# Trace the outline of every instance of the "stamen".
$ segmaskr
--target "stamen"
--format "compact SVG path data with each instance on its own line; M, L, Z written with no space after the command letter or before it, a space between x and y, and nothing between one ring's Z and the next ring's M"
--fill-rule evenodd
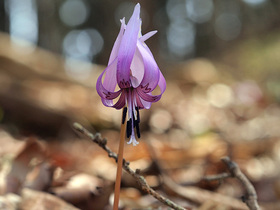
M139 108L137 107L135 107L137 114L137 122L140 123L140 117Z
M133 123L133 127L134 129L136 125L135 125L137 121L135 119L134 113L132 116Z
M137 117L136 121L134 115L133 116L133 120L134 128L136 128L136 133L138 138L140 138L140 134L139 123L140 122L139 117L139 111L138 107L135 107L135 109L137 113L136 117Z
M129 138L130 137L132 133L132 128L133 130L132 125L132 119L130 118L128 122L127 120L127 126L126 130L127 138Z
M137 137L140 138L140 133L139 122L138 121L134 121L137 122L135 124Z
M126 123L125 122L127 111L127 107L124 107L122 115L122 124Z

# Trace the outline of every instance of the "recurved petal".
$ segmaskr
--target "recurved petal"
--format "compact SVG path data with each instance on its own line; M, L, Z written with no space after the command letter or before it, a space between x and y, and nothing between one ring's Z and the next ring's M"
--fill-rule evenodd
M140 109L150 109L150 108L152 104L151 102L148 102L139 97L139 95L138 94L134 94L136 95L136 99L137 107Z
M119 98L117 102L112 106L113 108L120 109L124 107L126 103L126 95L123 91Z
M117 57L111 64L106 67L106 68L98 78L97 82L96 87L98 93L102 98L102 91L113 92L114 92L117 84L116 79L116 75L117 61ZM105 73L105 77L103 82L102 84L102 80Z
M162 73L160 72L162 71L159 71L160 77L159 75L159 80L158 85L161 91L161 94L159 95L161 95L165 92L166 88L166 81Z
M115 41L114 45L112 49L108 63L109 66L111 62L117 57L121 42L123 37L124 31L126 27L125 22L125 18L124 18L120 20L121 22L121 27L118 35Z
M134 9L134 10L133 14L128 23L121 42L118 54L117 75L117 81L120 88L125 88L130 87L130 68L133 57L136 49L136 45L141 22L140 17L140 4L137 4Z
M138 88L137 87L137 92L141 99L145 100L144 101L153 103L159 101L161 97L162 94L157 95L153 95L149 93L146 93L142 90L144 89Z
M113 105L113 101L112 100L116 98L120 95L121 91L121 90L114 92L115 86L116 86L116 82L113 81L115 78L113 73L111 73L115 71L117 63L117 59L115 59L102 73L98 78L96 85L96 88L97 92L102 99L103 99L102 101L105 106L111 106ZM109 74L107 78L108 78L107 81L102 84L102 80L104 73ZM112 82L112 83L110 82L111 80Z
M99 77L98 80L98 82L101 82L101 83L105 89L110 92L114 92L117 85L116 73L117 71L117 58L115 58L107 67ZM105 74L103 84L102 84L102 79L105 72Z
M146 87L142 88L140 85L136 90L137 90L137 94L141 97L140 98L147 102L149 102L153 103L158 101L159 100L166 89L166 83L165 79L160 71L159 72L159 80L158 85L160 89L161 93L158 95L152 95L151 92L146 93L146 92L142 90Z
M141 82L140 86L144 87L146 88L142 90L147 93L150 92L155 89L159 81L159 79L160 71L154 58L150 52L150 51L147 50L148 47L140 41L138 40L137 44L137 48L139 51L142 57L143 62L145 71L144 72L144 76Z

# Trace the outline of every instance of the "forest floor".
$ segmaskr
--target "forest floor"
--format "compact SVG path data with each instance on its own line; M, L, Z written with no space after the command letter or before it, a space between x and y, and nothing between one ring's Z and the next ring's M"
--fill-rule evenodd
M167 89L160 101L153 105L150 110L141 110L141 136L139 146L125 145L124 157L135 176L123 171L120 204L120 209L170 209L142 188L136 176L145 178L147 185L159 194L186 209L208 210L213 209L250 209L247 204L253 190L240 179L240 173L249 180L256 192L258 205L263 209L280 209L280 169L280 107L277 98L271 88L274 83L267 86L253 80L241 80L236 78L228 71L224 71L218 63L205 59L195 59L176 66L173 74L166 74ZM83 81L78 81L68 76L64 70L64 60L58 56L37 48L27 52L12 47L7 37L2 34L0 40L0 79L1 83L0 94L0 167L0 209L43 209L72 209L95 210L112 209L116 162L101 146L92 141L95 137L102 141L106 138L106 147L117 154L121 117L121 111L104 107L95 89L96 79L104 67L95 65L86 66L93 69L91 76ZM74 126L75 121L93 133L87 136ZM239 175L234 172L233 168L239 170Z

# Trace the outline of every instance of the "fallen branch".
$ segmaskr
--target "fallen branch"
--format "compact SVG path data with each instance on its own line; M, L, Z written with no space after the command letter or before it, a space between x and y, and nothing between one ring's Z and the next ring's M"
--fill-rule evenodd
M231 174L231 176L237 178L242 184L245 188L247 192L246 196L244 197L244 201L249 208L251 210L260 210L260 208L257 202L257 195L255 190L253 186L248 179L242 172L238 166L235 162L231 161L229 157L225 157L221 159L227 166Z
M208 201L211 201L225 207L226 210L228 207L231 209L245 210L248 209L246 205L241 201L235 198L218 193L209 191L207 190L192 186L182 186L173 181L169 176L163 175L163 184L171 191L181 197L198 204L203 204Z
M169 191L179 196L180 197L197 204L203 205L205 203L211 201L211 202L220 206L225 206L226 209L231 208L229 209L247 210L248 208L245 203L238 199L229 196L203 189L198 187L192 186L184 186L180 185L171 179L166 172L162 169L161 164L157 157L152 145L148 144L150 153L155 164L159 170L163 180L162 185ZM229 172L225 172L220 174L208 176L201 179L201 180L206 181L221 181L227 178L232 177Z
M164 204L176 210L186 210L186 209L176 204L167 198L166 198L155 191L147 184L147 182L144 177L139 174L139 170L133 171L129 166L129 162L124 159L123 160L123 169L133 177L135 178L137 182L140 186L142 190L151 195L158 200ZM100 134L96 134L94 135L91 133L81 125L78 123L74 123L73 126L75 130L76 131L84 136L88 138L100 146L102 149L106 151L109 157L115 159L116 163L118 159L118 158L117 154L112 151L108 146L107 148L107 140L102 138Z
M220 173L222 174L213 175L209 175L202 178L203 181L210 181L208 182L213 181L220 181L227 178L231 177L231 174L227 173Z
M237 178L242 184L246 190L246 194L243 200L246 204L246 205L237 199L233 198L213 192L208 191L191 186L187 187L183 187L179 185L172 180L167 176L163 174L163 183L171 190L182 197L197 203L203 203L208 200L211 200L218 203L225 205L234 209L245 209L249 208L251 210L261 210L257 202L257 195L255 190L253 186L247 178L241 171L237 164L235 162L231 161L229 157L225 157L221 159L225 163L229 170L229 173L224 173L205 177L202 180L212 181L217 180L222 180L231 177Z

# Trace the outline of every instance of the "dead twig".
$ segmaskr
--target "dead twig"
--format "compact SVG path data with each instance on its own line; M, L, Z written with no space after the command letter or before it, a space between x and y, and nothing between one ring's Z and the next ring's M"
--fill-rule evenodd
M201 204L202 205L207 202L210 201L220 206L224 206L227 210L228 208L232 209L245 210L249 208L241 201L235 198L225 195L207 190L194 186L183 186L177 183L167 174L165 170L162 170L161 163L158 158L155 151L154 152L153 146L148 143L150 153L152 157L154 163L160 172L163 181L162 183L164 188L180 197L197 204ZM232 176L228 171L223 173L204 177L200 180L207 181L220 181Z
M173 181L170 177L164 174L162 174L164 187L165 186L166 187L172 192L187 200L191 201L198 204L203 204L208 201L210 200L213 202L223 206L226 208L230 207L231 209L246 210L247 206L241 201L235 198L218 193L203 189L193 186L182 186Z
M202 178L203 181L220 181L227 178L231 177L231 174L227 173L220 173L222 174L213 175L209 175Z
M144 177L139 174L139 170L133 171L129 166L129 162L124 159L123 160L123 169L133 177L134 177L140 186L142 190L151 195L158 200L164 204L176 210L186 210L186 209L176 204L167 198L166 198L155 191L148 185ZM84 136L88 138L97 144L104 150L106 151L109 157L115 159L116 163L118 158L118 157L116 153L115 153L106 145L107 143L106 139L102 139L101 135L100 134L96 134L94 135L91 133L81 125L78 123L74 123L73 126L75 130L76 131Z
M257 195L255 190L253 186L248 179L242 172L237 164L234 162L228 157L226 157L222 158L222 160L227 166L231 174L231 176L237 178L242 184L245 188L247 192L246 196L244 197L244 201L249 208L251 210L260 210L260 208L257 201Z

